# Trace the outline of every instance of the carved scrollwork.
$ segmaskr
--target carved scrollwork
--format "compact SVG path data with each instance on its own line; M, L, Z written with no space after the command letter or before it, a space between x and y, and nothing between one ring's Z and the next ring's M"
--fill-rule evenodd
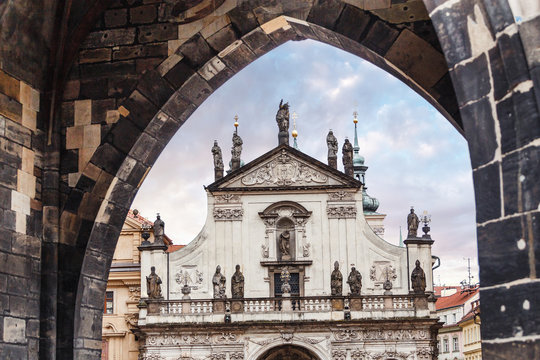
M293 159L283 150L279 157L273 160L243 177L241 181L245 186L262 185L291 186L297 185L297 186L315 183L327 183L328 177L320 172L298 161Z
M385 360L389 358L397 359L401 360L405 360L411 355L406 353L394 351L386 351L382 353L371 353L371 356L373 360Z
M387 262L376 261L370 268L370 280L381 283L387 280L394 281L397 279L397 275L396 270L392 265Z
M128 297L130 301L137 301L140 299L141 291L141 287L139 286L129 286L128 293Z
M214 353L209 355L208 358L208 359L213 360L226 360L226 353L222 352L223 353Z
M229 354L229 356L230 360L243 360L244 358L244 353L242 352L233 352Z
M343 341L348 341L353 340L358 338L358 332L354 330L350 329L341 329L341 330L333 334L337 341L338 340Z
M328 205L327 208L327 212L328 218L336 218L340 219L347 218L356 218L357 210L356 206L354 205L341 206L333 205Z
M333 351L332 352L332 360L345 360L347 357L347 352L344 350L335 350Z
M228 194L219 195L215 197L216 204L217 203L236 203L240 202L240 196L235 194L231 194L227 193Z
M138 324L139 313L129 313L124 315L124 318L127 324L131 327L136 327Z
M218 343L233 343L237 341L237 335L233 333L228 332L228 333L223 332L215 337L215 342Z
M329 201L349 201L354 200L354 194L350 192L345 192L347 191L339 190L341 191L333 192L329 193Z
M242 220L243 214L244 212L242 208L214 208L213 214L215 222L216 221L226 221L230 220L234 221L238 221Z
M356 341L383 340L388 341L411 340L425 340L429 338L429 333L425 330L373 330L339 329L333 333L334 337L337 341Z
M165 358L158 354L148 354L143 358L146 360L165 360L163 359Z
M434 350L428 347L423 347L425 348L421 348L417 349L416 354L418 359L421 360L428 360L433 358L434 354Z
M357 349L353 349L350 354L351 356L351 360L361 360L365 359L368 354L366 351L361 350Z

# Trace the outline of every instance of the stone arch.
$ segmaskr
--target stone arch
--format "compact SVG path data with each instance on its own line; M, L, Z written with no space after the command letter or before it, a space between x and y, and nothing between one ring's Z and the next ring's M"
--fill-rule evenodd
M450 114L452 109L457 123L457 105L464 119L463 128L470 147L475 179L480 251L481 276L490 288L483 291L488 295L504 295L504 290L495 286L536 275L535 265L514 265L511 269L500 271L493 258L511 252L520 264L535 264L534 257L516 253L512 245L498 246L502 253L494 255L489 251L491 240L506 232L513 237L526 239L531 247L537 220L537 180L538 149L534 142L538 137L538 105L531 73L534 63L528 66L522 39L513 21L508 3L504 0L489 8L479 4L479 10L469 1L445 4L441 1L425 0L447 61L457 94L455 94L446 72L438 89L444 95L437 107ZM100 308L87 299L100 298L104 290L107 271L115 244L105 240L116 237L139 185L168 140L211 91L209 83L199 71L209 62L200 63L196 70L180 66L182 59L168 70L185 71L192 75L173 86L161 72L163 68L148 71L138 82L136 88L122 105L123 115L100 145L75 186L71 189L61 214L60 233L61 244L59 254L67 263L59 263L60 283L58 290L60 312L58 319L59 348L65 347L67 354L72 350L74 335L78 356L93 351L84 347L84 339L96 339L100 329L92 324L100 323ZM287 19L288 28L273 32L272 44L305 35L304 31L320 28ZM469 26L475 26L476 34L488 34L493 41L492 48L482 48L476 43L472 46L469 36ZM338 42L358 52L365 51L355 40L354 29L343 29L348 34L337 36ZM381 60L377 52L371 49L367 54L401 77L405 72ZM357 10L340 2L340 6L348 6L351 25L355 24ZM227 56L250 47L244 42L240 42ZM265 16L279 20L278 16L289 12L283 9ZM387 23L369 20L369 24L388 30ZM515 298L523 300L527 293L525 284ZM201 35L192 37L190 45L197 48ZM324 31L317 36L328 36L328 42L337 38ZM223 78L214 78L217 86L229 77L226 73ZM500 336L496 329L486 334L492 338ZM334 28L334 24L319 24L324 28ZM496 322L498 314L495 310L490 316ZM525 182L517 182L521 175L525 176ZM370 34L366 29L358 37ZM343 7L336 18L342 18ZM528 114L524 114L522 105L526 106ZM515 56L515 61L509 58L508 53ZM507 332L501 337L512 337ZM323 2L317 2L320 11ZM131 132L134 136L121 136ZM443 107L443 97L448 105ZM505 197L501 190L510 195Z
M325 354L321 349L313 345L296 340L293 336L292 340L286 341L277 341L262 347L255 352L250 356L249 360L276 360L281 358L277 357L273 357L279 355L282 350L291 350L300 356L305 356L298 358L304 360L323 360L329 358L329 354Z

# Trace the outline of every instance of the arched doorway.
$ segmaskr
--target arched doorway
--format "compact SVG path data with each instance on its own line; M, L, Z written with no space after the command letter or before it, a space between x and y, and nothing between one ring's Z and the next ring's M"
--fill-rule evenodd
M256 360L320 360L317 356L313 354L308 350L299 346L293 345L284 345L275 347L267 351Z

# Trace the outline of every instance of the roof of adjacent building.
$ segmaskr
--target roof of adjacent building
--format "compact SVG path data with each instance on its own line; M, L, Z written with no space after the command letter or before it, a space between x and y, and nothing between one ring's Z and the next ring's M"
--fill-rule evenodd
M457 291L455 292L459 292L461 288L462 287L458 285L456 286L434 286L434 296L439 297L441 297L444 290L451 290L453 289Z
M140 214L137 209L137 214L134 213L134 210L130 209L128 212L127 217L132 219L134 220L142 226L145 225L149 226L149 230L153 228L153 222L152 222L141 215ZM173 245L173 240L166 235L168 234L164 234L164 241L166 245Z
M463 305L467 301L477 294L479 290L479 287L468 290L462 290L450 296L442 297L437 298L436 303L436 311Z
M169 245L166 251L166 252L171 253L181 249L182 248L186 246L187 245L176 245L170 244L172 245Z

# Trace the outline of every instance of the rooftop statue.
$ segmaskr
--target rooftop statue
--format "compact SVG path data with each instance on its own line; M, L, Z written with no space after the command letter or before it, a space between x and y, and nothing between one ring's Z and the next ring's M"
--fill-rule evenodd
M150 275L146 277L147 283L147 293L149 298L152 299L158 299L162 298L161 290L161 286L160 285L162 282L160 278L155 272L155 268L153 265L151 268L151 273Z
M157 244L163 244L164 242L163 238L164 234L164 226L165 224L163 220L162 221L158 212L158 214L153 226L154 238L154 243Z
M241 138L237 133L236 130L233 134L232 141L233 145L231 149L231 170L236 170L240 168L241 159L241 155L243 142Z
M214 298L217 299L224 299L226 298L225 289L226 280L225 276L221 273L221 267L218 265L216 268L215 274L213 276L212 281L214 292Z
M326 139L328 148L328 165L336 169L337 169L337 161L338 143L337 139L333 134L332 130L331 129L328 134Z
M410 213L407 217L408 233L408 238L412 238L410 237L416 238L417 236L417 232L419 224L419 220L418 216L414 213L414 209L412 208L411 207Z
M416 259L415 265L416 265L411 274L411 282L414 293L421 294L425 293L426 283L425 273L423 270L420 266L420 261Z
M359 271L354 267L352 267L347 282L348 283L350 287L350 291L351 295L356 296L360 295L362 284L362 277Z
M284 144L289 145L289 104L287 103L283 104L283 98L279 105L279 109L276 115L276 121L278 125L279 131L278 137L279 145Z
M334 265L334 269L331 275L331 295L334 296L342 296L342 288L343 278L342 274L339 269L339 262L335 261Z
M222 152L216 140L215 139L214 144L214 145L211 150L213 157L214 164L215 180L217 180L223 177L224 165L222 157Z
M241 271L240 270L240 265L236 265L236 270L231 279L231 288L232 298L243 298L244 296L244 277Z
M344 170L345 174L354 177L353 160L353 147L351 143L346 138L343 146L342 149L342 157L344 168Z

